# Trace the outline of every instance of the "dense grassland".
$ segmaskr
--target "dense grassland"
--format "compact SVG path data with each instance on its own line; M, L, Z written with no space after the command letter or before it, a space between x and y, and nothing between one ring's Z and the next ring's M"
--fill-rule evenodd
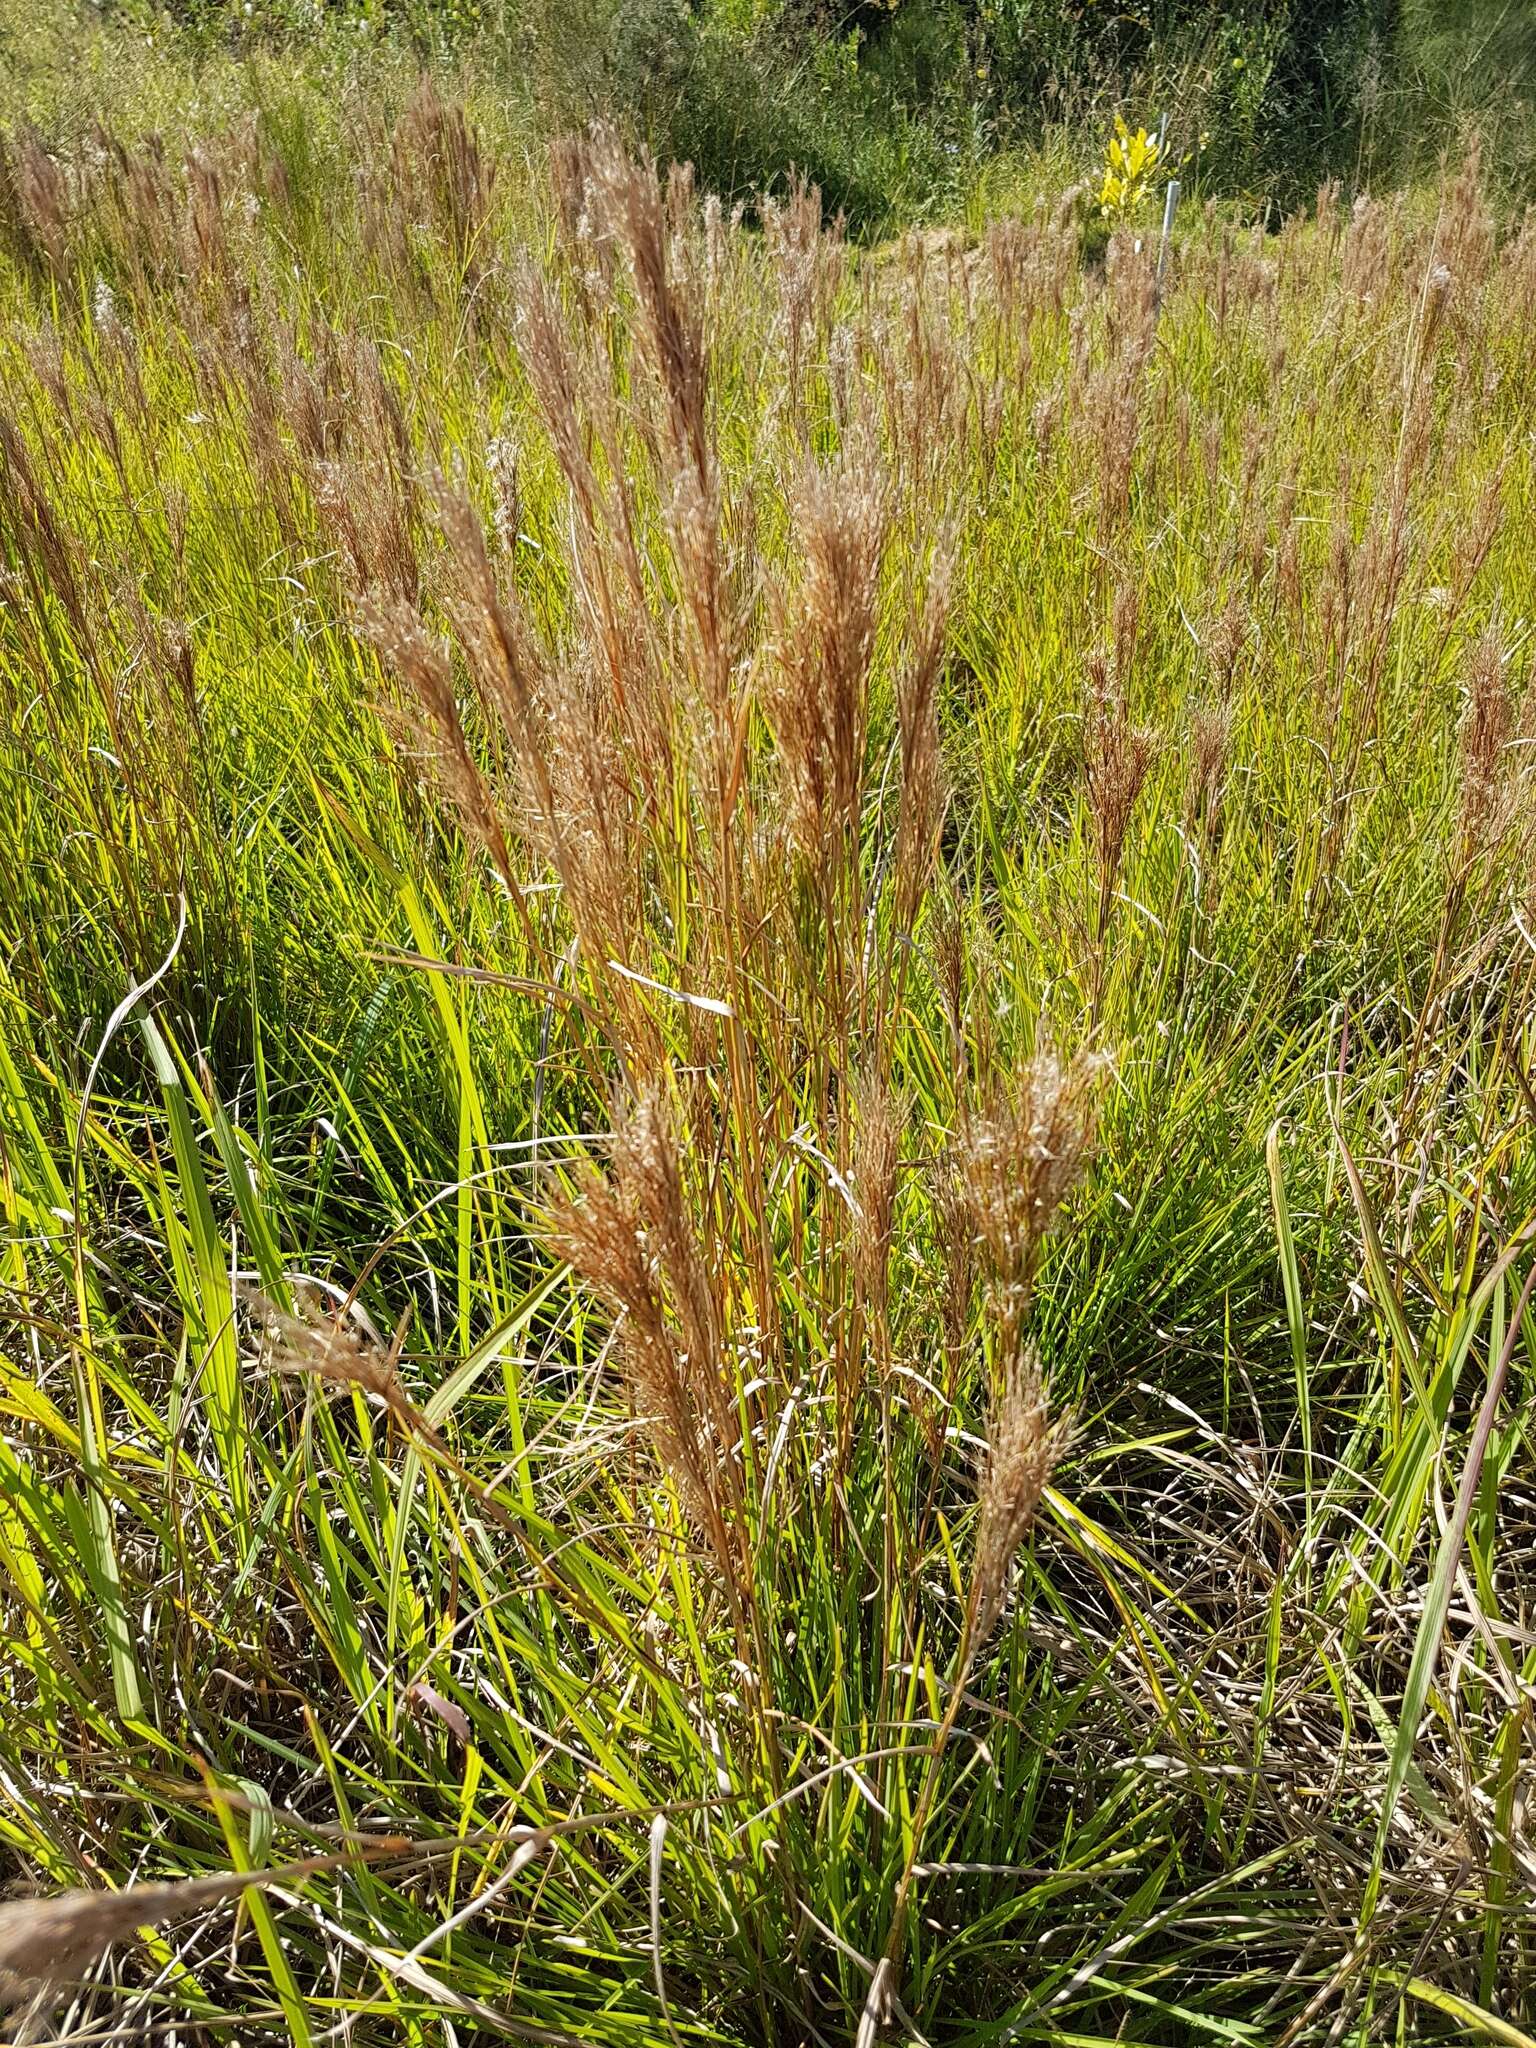
M1475 158L1417 200L1321 197L1274 236L1187 208L1165 266L1129 229L1086 265L1073 205L858 250L802 189L744 220L600 134L523 159L426 80L387 100L261 98L184 148L101 133L55 152L17 128L0 179L0 1840L13 1889L88 1900L0 1906L0 1968L26 2028L84 2040L654 2044L1526 2041L1534 1990L1533 1124L1536 229L1491 217ZM227 1873L277 1866L234 1905Z

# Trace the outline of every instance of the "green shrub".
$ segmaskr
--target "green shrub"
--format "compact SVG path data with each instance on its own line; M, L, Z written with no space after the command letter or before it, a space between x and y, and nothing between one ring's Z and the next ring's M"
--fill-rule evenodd
M782 187L795 172L819 184L829 213L843 212L856 233L879 232L956 194L959 168L926 98L911 102L892 86L890 49L873 65L857 25L842 34L812 23L800 8L756 0L726 0L702 8L685 0L578 0L553 18L539 0L511 0L505 31L508 47L554 126L580 124L596 116L617 120L660 157L692 161L702 184L731 200Z

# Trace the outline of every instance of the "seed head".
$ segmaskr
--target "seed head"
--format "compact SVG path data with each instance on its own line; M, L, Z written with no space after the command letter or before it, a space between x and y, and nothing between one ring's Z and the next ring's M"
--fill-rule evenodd
M1492 626L1475 642L1468 665L1467 700L1460 727L1461 798L1458 838L1462 865L1471 864L1497 835L1503 821L1502 756L1513 729L1513 710L1506 682L1503 642L1497 626Z
M885 1316L889 1295L889 1270L902 1137L909 1105L878 1080L867 1080L856 1088L853 1191L857 1206L853 1242L854 1269L862 1295L877 1316Z
M879 577L888 522L884 495L877 480L854 473L810 467L802 477L797 510L797 548L805 564L802 585L793 600L780 595L781 652L768 681L767 699L787 786L791 829L798 848L808 861L822 860L834 849L846 854L856 836L863 788L870 666L875 642Z
M978 1520L972 1596L975 1608L970 1639L973 1651L985 1641L1003 1608L1011 1562L1032 1524L1041 1499L1073 1436L1070 1417L1051 1418L1039 1360L1032 1349L1023 1349L1011 1359L991 1407L987 1445L978 1480Z
M940 749L938 687L943 659L952 567L947 555L939 560L927 595L912 655L898 682L897 702L902 766L902 782L896 858L896 919L899 930L910 933L929 881L945 804L945 781Z
M739 1429L723 1371L721 1310L689 1210L675 1119L666 1097L654 1092L640 1099L620 1121L611 1140L607 1173L592 1165L580 1176L573 1191L552 1202L545 1222L550 1241L618 1317L618 1356L639 1416L689 1518L705 1531L727 1573L740 1566L726 1527Z
M300 1292L293 1315L259 1295L250 1298L267 1332L266 1364L271 1370L312 1377L333 1389L354 1388L385 1407L405 1432L435 1441L438 1434L411 1399L401 1379L399 1365L409 1311L388 1347L374 1340L352 1323L329 1311L313 1293Z
M1199 828L1209 842L1219 837L1224 782L1232 721L1230 706L1220 702L1198 705L1191 718L1186 809L1188 821Z
M1093 1138L1098 1060L1084 1055L1065 1065L1049 1050L1029 1062L1010 1091L996 1095L987 1113L965 1118L954 1151L959 1192L993 1282L1013 1317L1020 1317L1033 1285L1041 1245L1063 1201L1083 1176Z
M1120 868L1131 817L1155 754L1155 734L1132 724L1121 668L1098 655L1090 661L1090 689L1085 738L1084 771L1096 845L1100 885L1099 928L1102 937ZM1117 640L1125 637L1117 620Z

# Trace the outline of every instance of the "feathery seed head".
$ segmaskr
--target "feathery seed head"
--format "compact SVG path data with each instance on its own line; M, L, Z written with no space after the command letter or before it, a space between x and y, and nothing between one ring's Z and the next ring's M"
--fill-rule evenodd
M971 1597L973 1604L970 1644L973 1656L990 1634L1004 1606L1012 1561L1029 1531L1052 1475L1069 1447L1073 1432L1069 1417L1051 1417L1040 1363L1032 1348L1024 1348L1010 1358L990 1409L987 1447L979 1472L977 1534Z
M1085 1054L1065 1064L1050 1050L1035 1055L1008 1090L1000 1090L984 1114L966 1116L956 1137L954 1157L958 1189L1001 1301L1016 1316L1021 1315L1033 1286L1041 1245L1060 1207L1084 1174L1094 1134L1096 1085L1101 1061Z

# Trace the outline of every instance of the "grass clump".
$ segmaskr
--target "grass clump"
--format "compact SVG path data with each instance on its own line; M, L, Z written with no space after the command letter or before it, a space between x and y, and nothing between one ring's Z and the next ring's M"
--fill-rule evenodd
M0 961L0 1601L0 1838L20 1887L106 1898L7 1905L0 1950L18 2026L78 2037L804 2042L1516 2040L1529 1999L1530 1507L1521 1478L1535 1364L1528 518L1536 240L1493 217L1475 157L1425 206L1333 192L1270 238L1192 208L1164 268L1126 232L1087 270L1072 206L858 251L805 184L762 200L758 228L599 128L530 163L428 78L397 103L218 122L187 152L106 131L57 154L26 128L5 138L0 490ZM352 175L317 204L313 136L343 132ZM69 1930L69 1972L37 1961L49 1925Z

